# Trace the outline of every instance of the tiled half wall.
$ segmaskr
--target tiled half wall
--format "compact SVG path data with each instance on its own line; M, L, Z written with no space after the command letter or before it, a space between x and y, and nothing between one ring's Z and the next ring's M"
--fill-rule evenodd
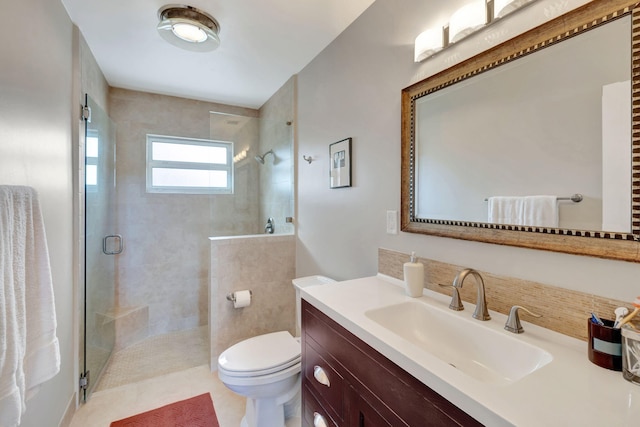
M597 295L575 291L525 280L492 274L488 272L479 271L484 280L488 309L507 314L513 305L522 305L537 314L541 314L542 318L534 318L521 310L522 320L535 324L584 341L588 340L587 321L592 311L603 318L612 319L614 308L622 306L632 308L628 302L609 299ZM451 295L451 289L438 286L442 284L451 285L457 273L468 266L459 266L421 258L425 271L425 280L424 287L443 294ZM403 264L409 260L409 254L402 253L380 248L378 252L378 272L399 279L403 280ZM467 283L462 289L460 294L463 301L475 304L477 288L474 283Z
M209 319L211 354L211 370L217 369L217 359L220 353L230 346L245 339L262 334L284 330L295 333L295 293L292 283L295 272L295 235L257 235L217 238L211 238L211 254L209 308ZM226 294L241 290L251 290L253 295L250 306L236 309L231 301L226 300Z

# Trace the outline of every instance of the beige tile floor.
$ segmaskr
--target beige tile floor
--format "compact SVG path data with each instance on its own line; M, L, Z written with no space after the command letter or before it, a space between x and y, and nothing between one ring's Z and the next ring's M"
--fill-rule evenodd
M211 373L208 365L209 355L207 333L208 327L204 327L153 337L114 353L104 371L87 403L81 406L72 419L71 427L108 427L112 421L117 420L207 392L211 394L218 419L221 427L238 427L244 412L245 399L228 390L219 380L216 373Z
M188 369L96 392L91 396L90 400L77 411L72 420L71 427L109 427L111 422L207 392L211 394L220 427L238 427L244 412L245 400L229 390L221 383L215 373L211 373L207 365Z
M100 391L187 369L209 363L208 326L203 326L198 328L161 335L149 338L114 353L96 386L95 391Z
M83 404L74 415L70 427L109 427L111 422L207 392L211 394L220 427L238 427L244 413L245 399L226 388L218 378L217 373L210 373L208 348L207 327L202 327L193 330L169 334L148 339L115 353L87 403ZM301 423L299 418L287 420L287 427L299 427Z

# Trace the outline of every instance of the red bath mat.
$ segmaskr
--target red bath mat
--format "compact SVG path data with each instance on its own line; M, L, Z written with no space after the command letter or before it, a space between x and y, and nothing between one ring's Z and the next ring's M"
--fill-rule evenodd
M219 427L217 419L210 394L206 393L201 395L177 402L146 412L110 423L110 427Z

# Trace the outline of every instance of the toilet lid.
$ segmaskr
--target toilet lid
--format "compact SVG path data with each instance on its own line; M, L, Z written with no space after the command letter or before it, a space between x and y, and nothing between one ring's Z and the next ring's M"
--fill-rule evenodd
M243 376L254 375L263 375L279 371L299 362L301 354L301 345L289 332L281 331L253 337L238 343L225 350L219 357L218 361L219 367L231 375Z

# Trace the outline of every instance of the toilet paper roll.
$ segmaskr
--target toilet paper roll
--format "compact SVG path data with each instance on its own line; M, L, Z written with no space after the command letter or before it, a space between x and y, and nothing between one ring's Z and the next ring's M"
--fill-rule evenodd
M234 303L234 308L240 308L249 306L251 302L251 294L249 290L244 290L235 292L234 293L235 298Z

